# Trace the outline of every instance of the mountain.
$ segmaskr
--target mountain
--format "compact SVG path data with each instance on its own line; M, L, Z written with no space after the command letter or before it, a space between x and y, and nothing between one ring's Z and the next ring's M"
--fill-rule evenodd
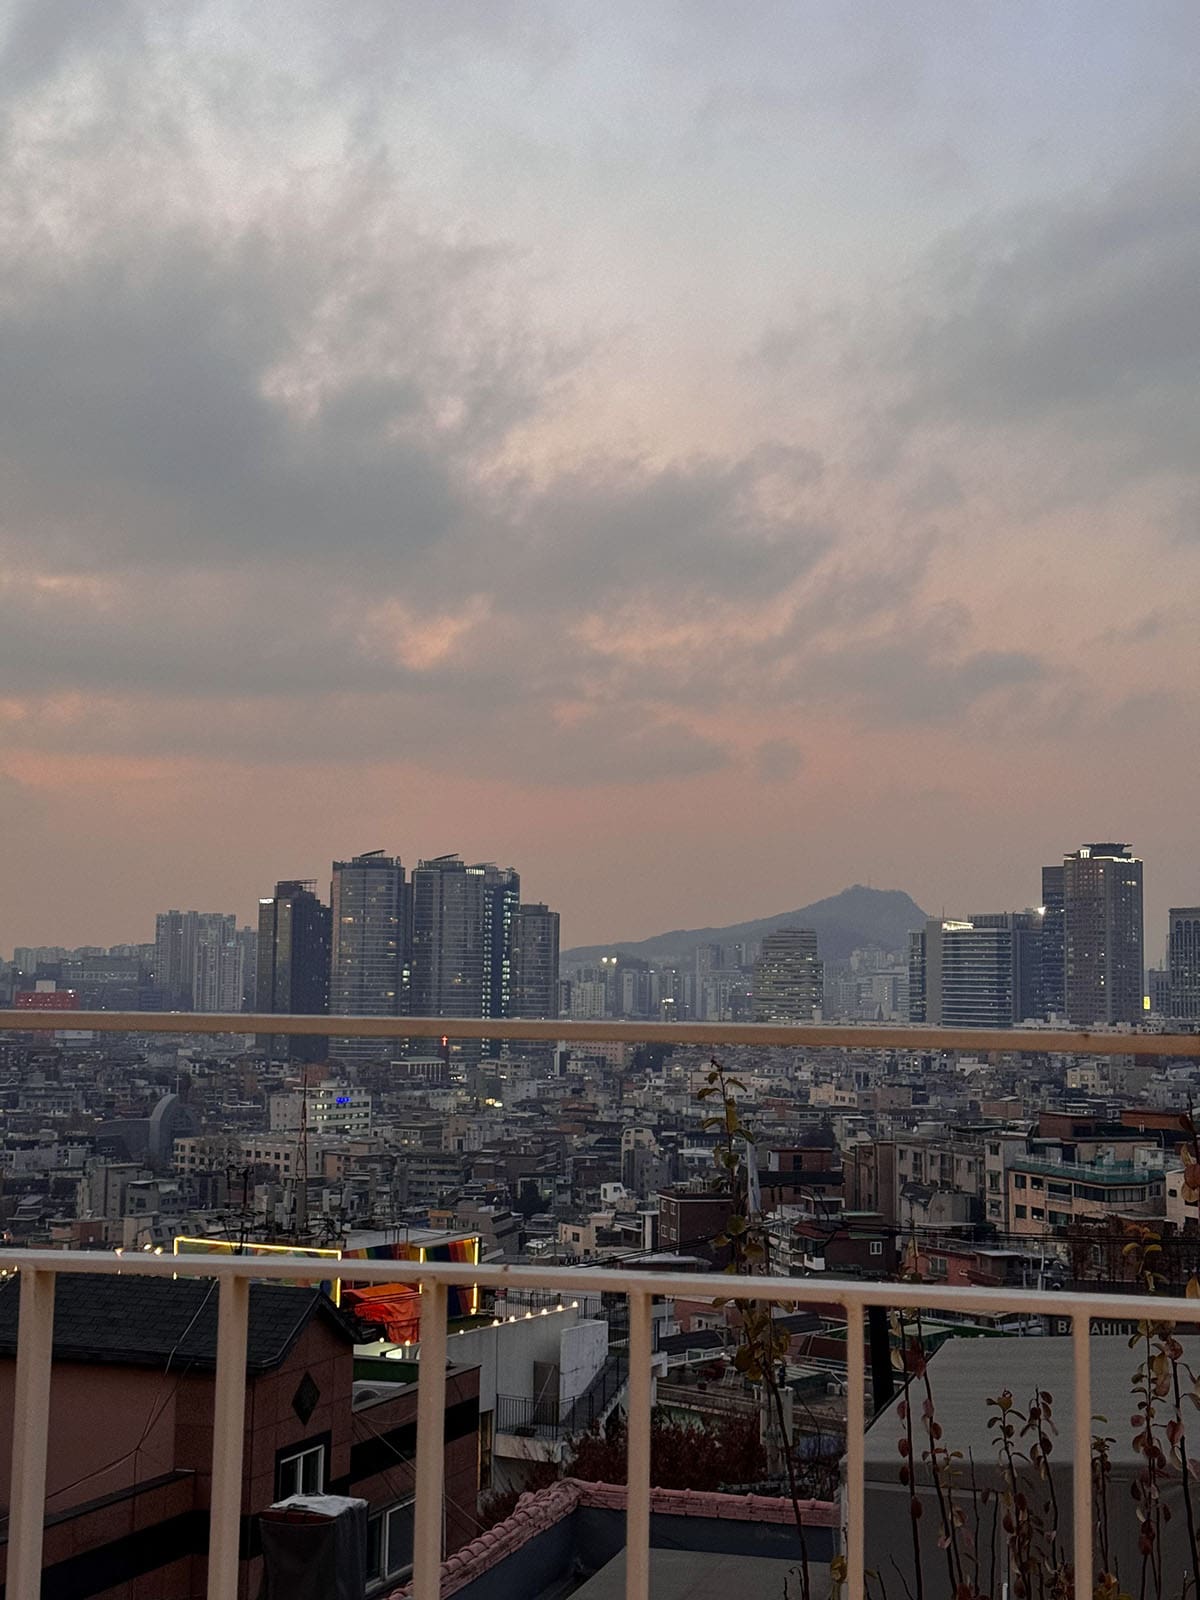
M923 927L927 916L906 893L896 890L879 890L856 884L838 894L798 909L732 925L673 931L637 941L618 940L606 944L578 947L562 952L563 964L587 963L614 952L657 962L684 959L701 943L732 943L759 940L766 934L786 926L808 928L817 931L819 952L824 960L846 959L856 948L904 949L909 932Z

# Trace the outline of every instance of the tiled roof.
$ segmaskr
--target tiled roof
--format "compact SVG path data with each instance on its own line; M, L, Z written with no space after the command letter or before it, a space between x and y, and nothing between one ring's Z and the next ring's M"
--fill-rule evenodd
M215 1366L219 1288L215 1279L157 1277L133 1273L85 1275L59 1274L55 1289L54 1355L59 1360L158 1366L173 1354L173 1365L212 1370ZM263 1283L250 1286L247 1371L254 1375L278 1367L312 1316L319 1315L350 1344L354 1337L328 1297L320 1289ZM18 1329L19 1273L0 1284L0 1356L15 1355Z

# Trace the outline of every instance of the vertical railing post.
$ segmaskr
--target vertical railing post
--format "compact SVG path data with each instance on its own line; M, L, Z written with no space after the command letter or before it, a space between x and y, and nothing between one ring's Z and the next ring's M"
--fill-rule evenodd
M1090 1358L1090 1314L1076 1311L1072 1319L1072 1332L1074 1380L1073 1515L1074 1531L1074 1594L1081 1597L1090 1597L1093 1591L1092 1463L1091 1458L1092 1433Z
M231 1272L221 1279L219 1293L207 1595L209 1600L237 1600L242 1500L242 1472L244 1447L249 1294L249 1276Z
M847 1595L865 1596L865 1424L864 1318L862 1304L854 1302L846 1305L847 1324L846 1337L847 1374L846 1436L846 1523Z
M443 1282L424 1283L420 1299L420 1337L414 1542L413 1600L439 1600L441 1579L444 1475L444 1448L448 1294Z
M652 1298L649 1292L636 1290L629 1293L630 1326L628 1402L626 1514L626 1600L649 1600L649 1578L651 1459L652 1319Z
M20 1268L19 1322L13 1409L12 1473L8 1528L6 1600L39 1600L41 1589L50 1392L53 1348L54 1274L49 1270Z

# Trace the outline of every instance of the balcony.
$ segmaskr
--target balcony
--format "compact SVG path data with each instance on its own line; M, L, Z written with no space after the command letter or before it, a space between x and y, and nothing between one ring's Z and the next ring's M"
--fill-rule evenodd
M1163 1168L1126 1161L1107 1161L1102 1159L1089 1163L1076 1163L1031 1156L1021 1155L1014 1158L1011 1164L1011 1171L1019 1173L1034 1173L1093 1184L1100 1183L1127 1184L1133 1181L1161 1181L1164 1175Z
M18 1250L0 1253L0 1270L19 1273L20 1314L13 1401L12 1491L8 1517L7 1600L37 1600L41 1593L46 1511L46 1477L56 1283L73 1274L129 1274L206 1279L217 1292L216 1355L208 1511L207 1588L208 1600L238 1600L242 1525L250 1284L276 1281L318 1283L329 1277L329 1262L296 1257L182 1256ZM762 1276L752 1279L754 1300L793 1309L838 1304L845 1310L848 1359L846 1375L846 1449L840 1511L848 1596L866 1594L866 1495L886 1440L878 1429L867 1434L867 1325L873 1308L905 1307L905 1316L951 1311L984 1320L1007 1312L1041 1312L1071 1325L1070 1339L1058 1341L1071 1395L1056 1398L1063 1454L1086 1467L1070 1472L1062 1525L1074 1558L1073 1593L1087 1597L1094 1587L1092 1320L1123 1326L1138 1319L1200 1325L1200 1300L1043 1292ZM422 1294L412 1542L412 1600L438 1600L442 1592L442 1528L449 1357L448 1294L453 1287L545 1291L554 1296L601 1294L621 1297L628 1303L628 1371L622 1375L628 1419L624 1592L628 1600L649 1600L651 1565L651 1427L654 1300L666 1294L691 1300L726 1299L731 1279L718 1273L657 1274L635 1270L456 1263L406 1265ZM472 1021L308 1017L0 1012L3 1027L28 1032L74 1027L109 1032L267 1033L558 1040L655 1040L686 1044L944 1050L1200 1056L1200 1036L1181 1036L826 1026ZM354 1280L368 1283L394 1280L394 1262L355 1261ZM989 1382L1023 1384L1031 1363L1008 1375L991 1364ZM823 1513L801 1507L817 1526Z
M573 1400L564 1403L556 1398L530 1399L520 1396L498 1395L495 1412L495 1433L557 1442L577 1436L603 1421L622 1395L628 1378L628 1363L624 1358L614 1355L608 1358L594 1380Z

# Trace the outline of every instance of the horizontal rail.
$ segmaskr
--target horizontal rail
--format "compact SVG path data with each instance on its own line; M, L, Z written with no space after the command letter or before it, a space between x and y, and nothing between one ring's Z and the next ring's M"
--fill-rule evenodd
M734 1281L725 1273L684 1273L498 1264L428 1263L278 1256L128 1253L12 1249L0 1251L0 1267L10 1271L23 1267L59 1273L133 1273L146 1275L321 1282L340 1275L358 1282L395 1282L400 1268L405 1282L499 1288L509 1286L559 1289L565 1294L595 1292L691 1299L727 1299L736 1291L740 1297L797 1305L883 1306L966 1312L1036 1311L1058 1316L1081 1314L1130 1322L1145 1318L1200 1323L1200 1299L992 1287L759 1276Z
M0 1031L53 1032L63 1030L136 1033L304 1035L329 1037L539 1041L576 1043L609 1042L809 1048L895 1049L982 1052L1200 1057L1200 1033L1180 1034L1132 1033L1070 1029L1021 1029L949 1028L919 1025L809 1024L788 1025L713 1021L683 1023L624 1020L345 1016L281 1014L0 1009Z

